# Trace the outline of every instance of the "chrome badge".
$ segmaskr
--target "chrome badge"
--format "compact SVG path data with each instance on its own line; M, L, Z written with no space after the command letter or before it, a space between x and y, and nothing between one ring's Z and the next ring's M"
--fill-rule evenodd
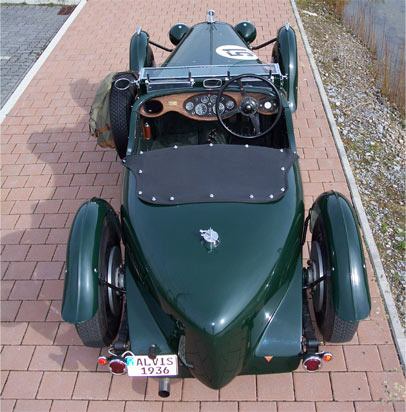
M201 237L202 237L205 243L206 247L210 250L218 246L220 242L218 233L211 228L210 228L206 230L200 230Z

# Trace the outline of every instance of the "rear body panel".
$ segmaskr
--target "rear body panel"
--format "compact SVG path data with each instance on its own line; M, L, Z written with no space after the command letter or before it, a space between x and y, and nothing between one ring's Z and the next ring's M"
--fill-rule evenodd
M122 211L123 232L128 262L133 267L132 276L138 271L136 280L148 290L165 312L183 325L186 339L186 361L195 366L190 372L210 387L221 387L243 371L246 357L256 357L248 352L253 351L269 321L297 273L297 263L301 255L300 242L304 216L303 198L297 162L288 174L289 189L283 198L277 202L264 204L214 203L189 204L176 206L156 206L142 202L137 196L136 179L133 173L125 170ZM220 235L220 245L210 253L201 242L199 230L214 228ZM288 309L301 324L301 301L298 309L292 304ZM295 352L301 339L298 335L296 348L291 353ZM128 293L127 300L132 298Z

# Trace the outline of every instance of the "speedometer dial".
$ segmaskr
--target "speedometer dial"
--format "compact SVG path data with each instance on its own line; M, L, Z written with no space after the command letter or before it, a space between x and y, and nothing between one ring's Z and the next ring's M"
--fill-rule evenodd
M196 105L195 110L196 114L200 116L204 116L207 113L208 109L205 103L200 103Z

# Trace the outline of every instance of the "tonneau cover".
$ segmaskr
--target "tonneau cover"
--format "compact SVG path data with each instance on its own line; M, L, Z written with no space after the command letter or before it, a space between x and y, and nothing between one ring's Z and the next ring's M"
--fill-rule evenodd
M206 145L176 146L128 156L122 162L137 176L137 192L140 199L151 204L174 205L189 203L216 202L235 202L258 203L272 202L280 199L287 190L287 174L297 155L288 149L273 149L259 146L210 144Z

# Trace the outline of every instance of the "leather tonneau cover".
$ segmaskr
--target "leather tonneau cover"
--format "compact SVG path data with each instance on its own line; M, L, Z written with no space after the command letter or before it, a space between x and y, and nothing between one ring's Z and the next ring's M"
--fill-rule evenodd
M137 183L137 190L139 198L148 203L166 205L175 205L188 203L217 202L234 202L261 203L277 201L287 192L287 174L297 155L288 149L273 149L264 147L244 145L229 145L215 144L210 145L182 146L155 150L136 155L129 155L122 163L136 175Z

